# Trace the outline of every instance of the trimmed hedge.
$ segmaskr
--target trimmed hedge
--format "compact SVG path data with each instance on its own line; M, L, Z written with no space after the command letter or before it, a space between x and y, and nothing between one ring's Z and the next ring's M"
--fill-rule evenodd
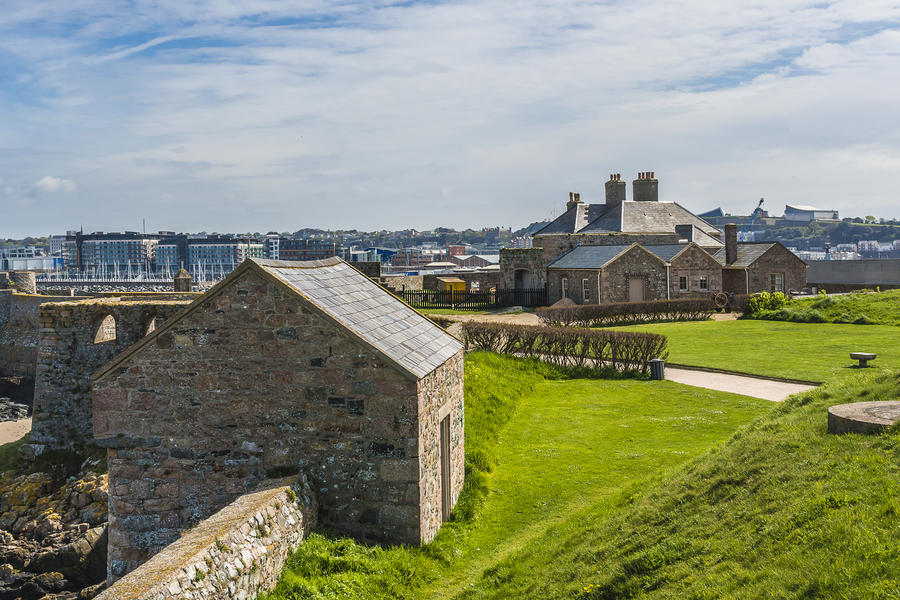
M549 307L537 309L536 314L544 324L552 326L583 327L605 327L663 321L689 321L709 319L715 308L712 297L682 299L584 305L568 307Z
M667 337L662 335L647 333L578 329L541 326L528 326L470 321L462 325L466 350L485 350L498 353L537 358L558 366L597 369L610 369L648 373L649 361L656 358L667 359Z

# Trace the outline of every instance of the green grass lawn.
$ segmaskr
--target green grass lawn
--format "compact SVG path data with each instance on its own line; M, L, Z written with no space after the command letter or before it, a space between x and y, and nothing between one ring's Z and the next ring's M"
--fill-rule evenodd
M474 352L466 357L466 420L467 482L452 523L445 524L435 541L421 548L375 548L319 534L309 537L290 561L272 598L450 598L469 589L499 564L532 546L551 528L562 527L572 515L616 503L625 490L636 490L728 438L736 428L769 411L773 405L763 400L683 386L670 382L567 379L546 364Z
M458 598L499 599L512 598L641 599L771 598L860 599L900 598L900 436L898 430L880 435L832 435L826 433L826 407L843 402L900 398L900 373L868 370L792 398L752 424L740 430L726 443L681 467L660 485L645 485L641 491L577 512L486 572Z
M893 326L798 323L749 320L727 321L711 321L663 323L617 328L663 334L668 337L669 362L697 366L701 366L754 374L822 382L856 372L851 367L858 363L849 358L849 351L877 352L878 358L870 364L876 369L900 367L900 330Z
M757 315L747 316L751 318L788 321L810 321L810 315L816 316L814 320L838 323L851 323L858 321L868 324L879 324L896 326L900 325L900 289L881 292L858 292L841 295L820 296L793 300L780 310L764 311Z

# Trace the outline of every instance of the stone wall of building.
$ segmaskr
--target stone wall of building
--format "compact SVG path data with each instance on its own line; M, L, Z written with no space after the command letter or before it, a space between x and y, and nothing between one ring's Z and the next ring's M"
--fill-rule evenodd
M311 489L301 477L267 481L257 490L242 496L192 529L149 561L102 592L96 600L164 600L212 598L252 599L274 587L290 554L297 549L316 522L316 506Z
M166 329L148 340L137 355L109 368L94 380L94 431L98 445L107 445L110 483L110 571L115 578L131 570L178 537L179 533L254 487L269 473L301 471L307 475L318 497L320 522L332 529L361 540L421 543L430 531L421 513L419 411L426 406L415 381L282 287L249 270ZM446 397L461 396L462 364L458 359L440 367L453 373L436 374Z
M94 372L188 304L189 300L167 300L155 301L142 297L138 300L111 298L44 303L39 306L40 331L39 335L32 428L30 442L38 453L44 449L73 449L92 442L91 377Z
M723 291L738 294L747 294L747 273L745 269L741 268L722 268L723 287Z
M763 291L771 291L770 274L775 273L784 273L784 292L792 290L798 292L807 286L807 265L798 257L781 245L775 245L748 267L749 281L750 288L749 293L755 293Z
M574 269L568 270L548 269L547 283L548 303L552 304L562 299L562 279L566 278L568 282L568 297L577 304L600 304L599 270L580 270ZM588 279L589 299L586 303L583 297L583 279Z
M700 249L693 247L684 251L670 262L669 273L669 298L673 299L717 293L723 291L723 272L722 265L709 254ZM687 277L687 290L680 290L680 277ZM700 283L701 276L707 276L707 289L702 289Z
M419 472L422 483L419 488L419 504L421 513L422 531L421 537L423 542L431 541L443 523L442 511L440 428L442 420L449 419L449 480L450 484L448 512L455 504L462 489L464 480L464 454L463 353L461 352L442 366L418 382L419 414L424 416L420 421L420 433L417 453L419 457ZM414 518L418 515L410 514L407 518Z
M522 271L528 274L529 283L519 286L529 288L538 288L546 285L547 269L548 262L545 258L544 248L515 249L501 249L499 256L501 287L509 289L516 287L516 271Z
M664 262L654 255L640 247L635 247L626 253L607 265L603 270L601 277L601 302L629 302L629 281L633 278L641 278L644 283L644 300L652 300L665 299L667 295L666 267Z

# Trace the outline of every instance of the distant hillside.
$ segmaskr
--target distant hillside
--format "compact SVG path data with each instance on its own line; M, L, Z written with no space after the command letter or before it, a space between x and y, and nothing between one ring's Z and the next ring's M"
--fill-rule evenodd
M547 225L550 221L537 221L539 222L534 222L527 226L521 229L514 231L512 234L513 237L530 236L539 230Z

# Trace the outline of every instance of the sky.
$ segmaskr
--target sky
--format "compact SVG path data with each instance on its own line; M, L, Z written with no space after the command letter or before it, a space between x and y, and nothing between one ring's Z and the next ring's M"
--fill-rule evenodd
M630 182L641 171L655 171L662 200L676 201L696 213L718 207L734 214L749 214L762 196L770 213L780 215L787 203L810 204L852 216L900 217L900 3L876 0L719 2L711 1L514 1L194 0L4 0L0 18L0 238L84 231L156 230L241 232L293 231L303 227L377 229L506 226L516 228L560 214L572 190L587 202L604 202L604 183L613 172Z

